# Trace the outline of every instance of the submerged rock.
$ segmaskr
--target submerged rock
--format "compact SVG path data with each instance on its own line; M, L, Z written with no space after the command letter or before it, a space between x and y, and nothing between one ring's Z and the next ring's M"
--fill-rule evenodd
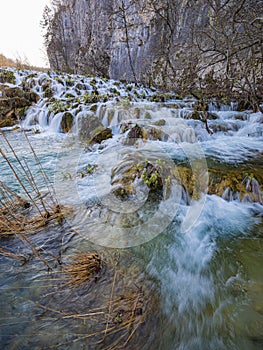
M158 126L163 126L167 123L166 122L164 119L160 119L156 121L153 123L153 125Z

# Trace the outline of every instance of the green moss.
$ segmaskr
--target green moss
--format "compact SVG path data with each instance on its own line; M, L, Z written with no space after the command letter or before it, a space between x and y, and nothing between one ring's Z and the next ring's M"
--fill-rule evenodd
M2 83L6 83L6 82L8 83L15 84L16 80L15 79L14 73L11 71L5 70L1 70L0 73L0 82Z
M105 94L101 95L93 93L91 94L87 94L83 95L83 101L85 104L101 102L105 102L107 101L109 97Z
M94 87L96 87L97 83L96 79L94 77L90 82L89 84Z
M155 121L153 124L157 126L163 126L167 123L166 122L164 119L160 119L160 120Z
M33 74L29 74L29 75L25 77L25 80L27 80L37 77L37 74L35 73L31 73Z
M49 111L55 114L57 113L66 111L68 108L67 102L66 101L58 100L53 100L49 105L48 107Z
M145 115L145 119L152 119L152 117L150 113L148 112L146 112Z
M74 81L71 81L73 80L69 77L67 77L65 81L66 81L66 85L69 86L73 86L74 85Z
M110 88L110 90L109 91L113 94L119 96L120 94L120 92L115 88Z
M123 98L119 103L123 108L127 109L131 107L131 102L129 98Z
M55 80L59 83L63 85L64 85L64 81L59 77L55 77Z
M70 93L66 93L68 94L65 94L65 98L68 98L71 99L76 97L72 94Z
M43 97L44 96L45 98L49 98L53 96L53 92L51 87L47 87L44 91Z
M91 111L95 113L97 110L97 106L98 108L97 104L93 104L90 108Z
M149 97L149 101L154 102L165 102L166 98L165 99L165 95L161 94L153 94L153 95Z

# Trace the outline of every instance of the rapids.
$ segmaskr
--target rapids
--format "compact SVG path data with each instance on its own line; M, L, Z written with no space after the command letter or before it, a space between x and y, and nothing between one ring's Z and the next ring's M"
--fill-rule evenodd
M250 111L237 112L234 104L219 109L210 103L209 110L215 116L207 122L213 134L208 133L203 122L190 117L195 104L194 100L173 98L166 102L150 102L156 91L132 84L125 84L101 79L46 73L33 74L28 72L26 82L41 97L38 103L28 109L25 118L19 125L27 134L42 165L49 177L59 204L72 207L64 225L47 227L32 237L32 242L51 264L54 270L48 273L46 267L17 236L11 238L1 237L1 248L28 257L27 264L0 255L1 277L1 328L0 343L2 349L99 349L110 348L110 343L99 343L97 339L86 338L91 333L94 320L85 321L67 317L68 313L85 313L87 304L98 308L99 301L111 296L113 271L108 271L92 286L61 291L56 283L57 273L62 267L54 257L59 256L65 262L73 253L95 249L118 260L123 279L117 287L121 290L133 282L143 288L148 301L146 319L129 343L126 349L179 350L257 350L263 347L263 210L262 179L263 157L263 114ZM88 144L79 138L79 120L91 112L106 127L112 128L113 136L99 144ZM7 127L4 131L19 156L26 159L43 193L46 189L25 141L24 133ZM139 174L141 168L146 168L148 164L152 164L162 177L163 193L153 193ZM1 180L22 196L22 192L6 163L0 158ZM83 96L92 91L95 85L100 96L111 93L109 100L86 104ZM61 133L61 120L66 109L73 115L72 133ZM219 172L226 174L240 174L234 179L221 175L226 183L221 192L213 190L214 180ZM143 130L143 136L128 142L130 129L137 125ZM48 82L53 92L53 102L45 96L43 85ZM16 72L17 85L21 86L25 73ZM117 187L129 191L127 196L115 195ZM187 173L181 171L182 167L191 170L192 178L188 180ZM54 103L57 99L65 104L54 110ZM62 312L59 316L49 311L55 309ZM1 147L7 152L1 135ZM12 153L10 159L16 164ZM132 177L135 168L138 174Z

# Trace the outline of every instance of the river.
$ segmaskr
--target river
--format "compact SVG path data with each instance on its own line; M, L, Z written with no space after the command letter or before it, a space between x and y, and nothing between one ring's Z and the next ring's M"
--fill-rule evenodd
M263 114L250 111L239 112L229 105L218 108L211 104L209 110L213 117L207 121L213 134L208 133L203 122L189 117L195 103L190 99L174 99L168 102L131 101L97 102L94 114L104 126L112 128L113 136L99 144L88 144L79 138L78 120L91 110L86 106L80 111L74 105L69 109L74 117L72 133L60 133L62 113L50 114L44 98L30 108L21 126L26 134L52 184L52 193L60 205L65 207L63 224L54 222L30 237L31 246L17 235L1 238L1 248L25 258L21 260L0 255L1 273L1 329L0 342L3 349L116 349L122 346L127 349L193 350L220 349L252 350L263 349L263 210L262 201L263 133ZM63 267L75 254L96 251L103 256L103 266L97 277L88 283L75 287L63 284ZM45 193L46 185L23 132L7 128L3 131L20 159L26 159L40 189ZM129 329L118 331L116 327L124 321L125 306L115 306L113 299L125 300L127 294L131 300L136 295L136 317ZM1 180L20 195L24 194L5 161L1 158ZM66 89L62 79L53 81L55 93L63 99L66 94L75 94L74 86ZM152 180L148 174L149 168L157 172L162 184L162 191L155 190L146 182ZM1 146L15 165L17 161L1 135ZM49 269L32 250L32 245L51 267ZM38 82L34 88L42 95ZM136 127L140 128L136 135L131 132ZM137 313L138 303L143 305Z

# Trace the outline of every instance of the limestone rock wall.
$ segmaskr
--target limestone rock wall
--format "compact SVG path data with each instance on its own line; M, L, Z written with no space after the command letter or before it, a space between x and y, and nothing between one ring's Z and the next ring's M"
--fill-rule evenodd
M263 47L261 34L263 30L263 0L243 0L239 3L235 0L131 0L60 0L55 7L48 31L47 50L52 69L76 73L87 74L141 82L163 88L180 90L184 93L201 87L214 94L220 89L223 95L228 96L238 90L242 91L245 99L248 90L254 106L262 84Z
M84 73L109 76L115 79L139 80L150 83L149 78L156 80L163 80L162 73L166 73L175 54L174 45L176 41L182 42L188 36L193 16L198 20L199 15L205 16L205 6L203 2L170 0L166 1L144 0L63 0L61 5L57 8L54 17L54 22L52 30L52 38L48 47L48 52L51 68L55 69L71 71L75 73Z

